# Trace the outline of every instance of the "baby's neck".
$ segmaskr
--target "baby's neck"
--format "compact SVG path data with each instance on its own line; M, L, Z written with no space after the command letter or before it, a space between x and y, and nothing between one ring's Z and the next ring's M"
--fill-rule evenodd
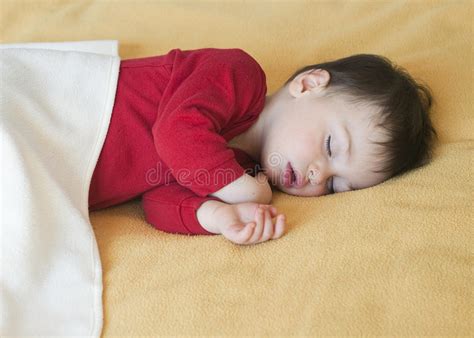
M253 158L254 161L259 162L260 160L260 148L255 139L255 135L252 132L251 127L244 132L236 136L227 142L228 146L239 149L243 151Z
M261 163L261 151L265 140L269 122L270 122L272 111L274 105L269 104L272 96L266 96L266 99L264 107L262 111L259 115L256 122L249 128L244 132L236 136L228 142L229 146L237 148L245 152L253 158L255 162Z

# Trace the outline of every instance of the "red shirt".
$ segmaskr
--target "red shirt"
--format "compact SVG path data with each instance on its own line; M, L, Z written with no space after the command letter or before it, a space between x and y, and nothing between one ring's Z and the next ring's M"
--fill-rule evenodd
M202 203L211 199L219 199L207 196L234 181L246 172L254 175L258 169L252 158L241 150L227 146L228 141L247 130L256 121L264 106L267 88L265 74L255 59L241 49L224 49L207 48L194 50L173 49L167 55L126 60L121 62L116 97L107 135L92 177L89 193L89 210L95 210L124 202L141 195L146 220L158 229L169 232L191 234L209 234L198 222L196 212Z

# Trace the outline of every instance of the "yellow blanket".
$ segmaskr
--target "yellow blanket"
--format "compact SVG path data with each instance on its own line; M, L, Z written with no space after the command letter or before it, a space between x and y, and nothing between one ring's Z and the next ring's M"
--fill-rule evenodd
M154 2L150 1L0 1L0 35L2 43L104 39L119 39L122 59L162 54L173 48L190 49L207 47L244 49L258 60L267 74L270 95L299 67L359 53L382 54L406 68L414 77L424 80L433 89L435 100L433 119L441 140L432 164L372 188L318 198L304 198L275 193L274 204L286 213L290 231L281 239L253 246L237 246L218 236L182 236L157 231L145 222L139 199L91 214L104 270L104 337L116 335L255 335L263 336L376 334L381 335L467 335L473 332L472 272L473 268L472 210L473 124L473 28L474 6L472 1L394 1L390 2L344 1L215 1Z

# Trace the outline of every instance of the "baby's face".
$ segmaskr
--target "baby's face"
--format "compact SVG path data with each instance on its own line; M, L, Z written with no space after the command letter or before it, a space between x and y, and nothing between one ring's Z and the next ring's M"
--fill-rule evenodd
M265 173L269 178L270 182L280 190L289 194L303 196L319 196L335 192L341 192L369 187L373 186L387 179L386 174L375 174L370 170L376 168L377 156L373 154L377 149L378 145L373 145L370 140L379 141L383 139L378 127L376 130L371 119L377 112L374 107L355 105L346 100L336 97L316 97L308 95L293 100L289 100L280 107L285 110L272 120L267 130L267 136L262 148L261 160Z

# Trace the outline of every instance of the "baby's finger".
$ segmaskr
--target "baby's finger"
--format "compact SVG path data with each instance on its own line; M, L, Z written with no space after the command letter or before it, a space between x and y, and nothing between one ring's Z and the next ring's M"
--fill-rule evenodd
M273 206L271 206L270 209L271 209L272 217L275 217L277 214L277 208Z
M264 226L264 208L258 206L257 210L256 221L256 226L253 235L250 239L250 242L255 243L253 242L257 242L260 238L262 234Z
M275 226L275 231L273 235L272 239L277 239L281 237L284 234L286 226L286 219L285 215L281 214L277 216L277 218Z
M274 231L274 227L271 215L269 209L266 209L265 214L265 219L263 235L261 239L259 240L262 242L266 241L272 238Z

